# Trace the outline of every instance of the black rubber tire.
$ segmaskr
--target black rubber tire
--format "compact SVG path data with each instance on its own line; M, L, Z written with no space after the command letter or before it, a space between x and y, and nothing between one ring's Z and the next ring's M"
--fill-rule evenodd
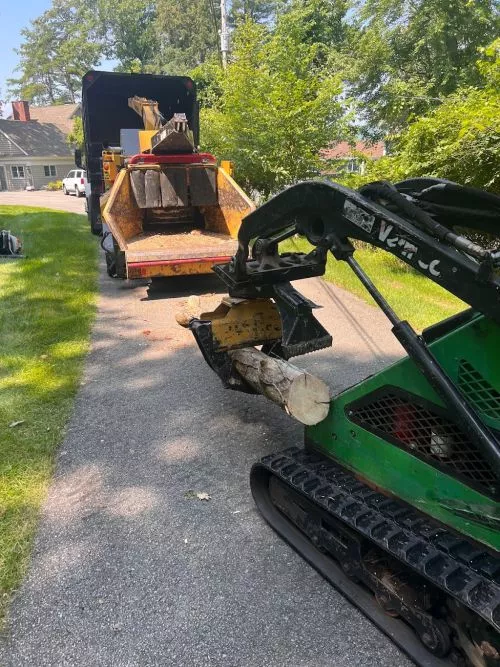
M67 196L68 194L69 196L69 193L64 185L63 186L62 191L63 189L63 194Z
M116 258L114 254L115 253L105 252L106 267L108 276L112 278L116 278L117 276Z
M100 197L92 196L87 199L88 211L87 213L90 224L91 231L93 235L100 236L102 233L102 222L100 213L99 198Z

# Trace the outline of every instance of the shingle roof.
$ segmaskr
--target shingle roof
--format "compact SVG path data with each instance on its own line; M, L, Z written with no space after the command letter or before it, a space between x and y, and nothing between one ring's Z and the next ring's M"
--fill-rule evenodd
M378 142L371 144L361 141L356 142L354 146L345 141L335 144L333 144L329 147L320 151L321 157L326 160L331 159L347 158L352 156L355 153L361 153L372 159L377 159L381 157L385 154L385 146L383 142Z
M8 157L14 154L21 155L20 151L16 149L16 145L30 157L66 157L73 154L66 142L65 134L54 124L35 121L22 122L5 119L0 119L0 157ZM5 141L5 135L10 141Z
M41 123L50 123L56 125L63 133L68 134L72 130L73 124L73 117L79 114L80 104L65 104L40 107L30 106L30 119L39 121Z

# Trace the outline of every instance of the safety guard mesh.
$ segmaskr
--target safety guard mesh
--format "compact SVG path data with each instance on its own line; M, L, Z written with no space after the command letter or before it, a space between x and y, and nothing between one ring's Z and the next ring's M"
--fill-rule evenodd
M473 367L471 363L462 359L459 366L458 381L460 389L473 404L476 409L483 414L494 419L500 419L500 393Z
M368 397L360 404L349 406L348 412L350 419L364 428L378 435L385 436L427 461L444 467L448 473L454 476L462 476L471 480L495 495L498 482L488 463L474 445L457 425L438 413L394 392L386 392L370 401Z

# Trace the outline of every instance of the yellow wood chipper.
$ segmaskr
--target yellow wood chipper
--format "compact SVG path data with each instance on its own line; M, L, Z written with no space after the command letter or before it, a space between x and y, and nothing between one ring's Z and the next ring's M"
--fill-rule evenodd
M90 71L83 78L82 103L88 188L87 210L92 232L103 235L102 246L105 251L109 276L129 279L210 273L213 263L228 261L237 249L237 235L242 218L254 209L252 202L232 178L229 163L218 165L215 156L197 151L199 135L199 111L194 83L190 78L141 74L128 74Z

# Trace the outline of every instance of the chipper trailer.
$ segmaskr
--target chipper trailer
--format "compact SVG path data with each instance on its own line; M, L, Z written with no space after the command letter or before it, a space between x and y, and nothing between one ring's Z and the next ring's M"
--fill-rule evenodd
M252 494L262 515L283 538L378 625L419 665L500 667L500 373L500 253L494 246L500 225L500 198L489 193L426 177L397 183L376 182L354 191L337 184L315 181L296 184L245 217L238 233L238 249L231 261L213 267L230 292L215 312L194 314L194 304L177 319L191 329L206 361L230 389L267 396L305 424L305 446L268 455L253 466L250 477ZM408 356L330 399L323 382L292 365L288 359L332 345L332 337L313 315L314 304L300 294L290 282L324 274L328 255L347 264L386 316L392 331ZM355 240L384 250L463 300L469 308L416 334L408 322L401 320L356 259ZM280 252L280 243L296 234L304 235L313 247L309 254Z
M228 162L218 166L215 156L197 151L199 135L199 113L194 82L190 78L141 74L127 74L90 71L83 78L82 103L87 175L90 191L87 197L87 209L92 231L98 234L104 231L102 244L106 254L108 272L111 276L130 279L208 273L215 262L229 261L237 246L236 237L242 217L254 209L252 202L232 179Z

